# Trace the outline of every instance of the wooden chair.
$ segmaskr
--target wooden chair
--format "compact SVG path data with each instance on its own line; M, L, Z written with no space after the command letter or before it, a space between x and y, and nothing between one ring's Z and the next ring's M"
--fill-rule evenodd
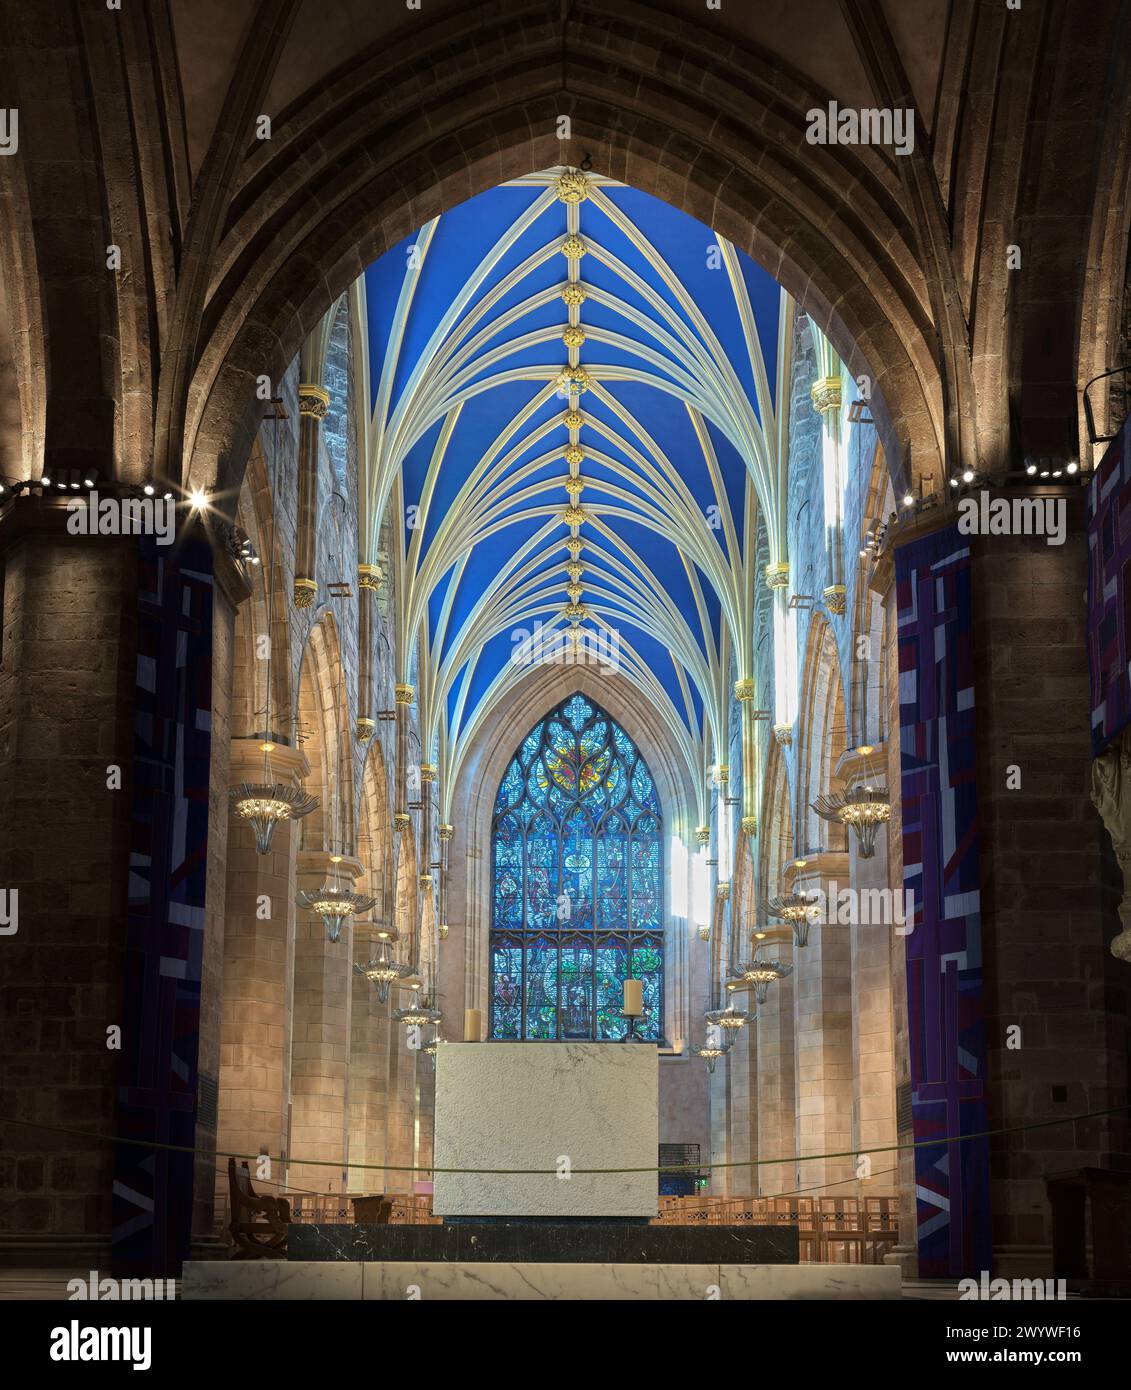
M238 1169L234 1158L228 1159L230 1221L228 1229L234 1244L232 1259L257 1258L285 1258L290 1211L286 1198L257 1195L251 1185L250 1175L246 1161Z

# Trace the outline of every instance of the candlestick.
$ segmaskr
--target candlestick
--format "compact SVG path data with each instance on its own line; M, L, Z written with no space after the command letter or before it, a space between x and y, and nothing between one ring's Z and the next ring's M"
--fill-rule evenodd
M465 1016L464 1039L468 1041L478 1042L482 1040L483 1034L483 1014L481 1010L475 1009L465 1009Z

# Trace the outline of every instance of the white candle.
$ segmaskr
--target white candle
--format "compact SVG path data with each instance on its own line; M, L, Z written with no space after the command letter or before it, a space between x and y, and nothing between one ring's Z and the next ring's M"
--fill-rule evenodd
M643 981L636 979L625 979L623 987L623 1011L625 1015L634 1016L640 1016L643 1012Z
M481 1010L475 1009L465 1009L465 1021L464 1040L478 1042L482 1040L483 1032L483 1014Z

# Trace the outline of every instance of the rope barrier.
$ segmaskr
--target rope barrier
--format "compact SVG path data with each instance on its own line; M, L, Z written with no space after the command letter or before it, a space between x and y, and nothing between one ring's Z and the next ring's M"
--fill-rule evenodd
M752 1168L777 1164L792 1164L839 1158L856 1158L860 1155L936 1148L946 1145L1033 1131L1128 1112L1125 1105L969 1134L881 1146L867 1146L854 1150L727 1162L648 1167L609 1168L570 1168L571 1175L617 1175L647 1173L663 1174L697 1173L704 1169L714 1170ZM510 1169L444 1168L429 1166L343 1163L339 1160L317 1160L207 1149L104 1134L9 1117L0 1117L0 1126L9 1124L101 1142L196 1155L206 1159L227 1158L250 1160L268 1157L272 1163L352 1169L362 1171L505 1176L559 1176L559 1169Z

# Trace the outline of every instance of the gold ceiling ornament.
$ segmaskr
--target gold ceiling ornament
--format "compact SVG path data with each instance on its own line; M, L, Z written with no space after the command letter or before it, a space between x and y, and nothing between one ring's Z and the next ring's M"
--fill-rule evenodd
M578 307L585 302L587 295L587 287L578 282L569 282L561 288L561 297L567 306Z
M734 694L736 699L741 702L753 700L756 694L755 679L748 677L736 681L734 685Z
M300 416L305 416L317 419L322 419L327 415L330 399L330 393L322 387L308 383L303 383L298 386L298 400Z
M766 565L765 573L767 585L771 589L786 588L789 583L789 572L790 568L788 562L779 562Z
M574 582L572 582L566 586L566 591L571 601L575 603L579 600L583 592L583 586Z
M579 348L584 344L586 337L585 331L580 325L569 325L563 330L562 339L567 348Z
M568 494L575 500L581 493L585 485L585 480L578 476L569 476L564 480L563 485Z
M582 202L588 197L589 189L589 181L584 172L580 171L569 170L558 177L556 184L558 200L569 205L576 205Z
M842 398L841 380L839 376L818 379L811 388L810 393L812 404L818 413L823 414L840 409Z
M741 817L740 826L743 833L749 837L756 835L757 831L757 817L753 815Z
M773 727L773 734L775 739L779 746L786 747L790 747L792 743L792 725L788 724L775 724Z
M400 812L395 814L393 819L394 831L401 833L408 830L411 824L411 816L406 812Z
M438 925L438 935L441 940L446 940L449 934L449 925L446 923L442 923Z
M587 519L587 514L582 507L572 505L565 508L562 517L564 523L571 526L583 524Z
M584 461L585 455L584 449L579 445L575 444L571 444L565 447L563 455L567 463L571 465L579 465Z
M380 566L369 564L359 564L358 569L359 585L360 589L367 589L375 592L378 591L383 577Z
M413 705L415 696L414 688L411 684L399 683L395 686L394 696L396 704L409 706Z
M420 775L422 783L435 783L437 775L437 770L435 766L430 764L421 764L420 769Z
M565 547L573 559L577 559L583 548L583 540L579 537L569 537L565 543Z
M571 602L563 608L563 615L572 622L574 620L580 620L591 616L588 608L584 604L577 602Z
M438 828L438 834L441 842L447 842L451 841L454 835L454 825L450 823L441 823Z
M711 827L703 825L696 828L696 837L699 845L704 846L709 844L711 837Z
M585 368L579 365L577 366L567 366L560 371L557 378L559 389L566 390L575 394L583 392L589 388L593 379Z
M562 243L560 249L561 253L570 259L579 259L586 253L587 247L582 238L576 234L570 234Z
M843 615L846 611L846 599L847 593L846 586L839 584L835 584L823 588L822 595L825 605L829 613L836 615Z
M293 602L298 609L306 609L313 605L316 595L318 586L315 580L307 578L295 578L293 588Z
M371 718L363 717L359 716L356 721L355 734L357 742L365 744L371 740L375 730L375 721Z
M569 561L565 567L566 571L570 578L575 581L581 578L584 567L579 561Z
M585 422L583 414L579 411L572 409L564 413L562 421L566 428L571 430L580 429Z

